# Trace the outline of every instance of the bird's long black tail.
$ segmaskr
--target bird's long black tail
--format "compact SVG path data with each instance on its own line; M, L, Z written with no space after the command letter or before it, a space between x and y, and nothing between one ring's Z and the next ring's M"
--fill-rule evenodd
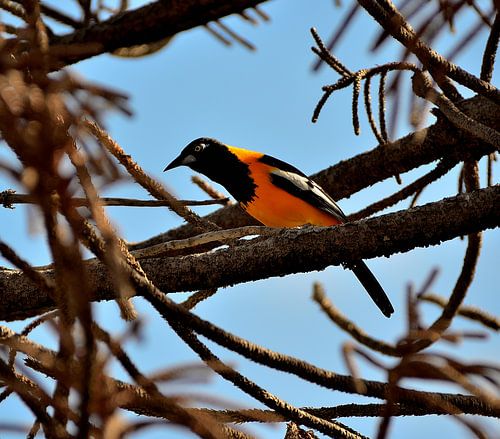
M364 262L361 260L348 265L348 268L352 270L360 282L366 290L374 302L386 317L390 317L394 310L392 305L387 295L375 277Z

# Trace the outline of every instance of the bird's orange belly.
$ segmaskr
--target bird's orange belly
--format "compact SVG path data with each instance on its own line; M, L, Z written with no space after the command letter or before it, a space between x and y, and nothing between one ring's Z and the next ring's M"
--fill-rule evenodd
M270 227L296 227L308 224L323 226L328 226L335 225L340 223L337 218L278 188L272 186L272 190L260 187L256 191L256 195L252 202L242 206L250 215L258 220L263 224Z

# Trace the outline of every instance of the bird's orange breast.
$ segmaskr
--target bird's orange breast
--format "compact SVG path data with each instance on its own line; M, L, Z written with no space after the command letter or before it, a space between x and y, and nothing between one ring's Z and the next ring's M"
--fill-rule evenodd
M328 226L335 225L340 223L338 219L332 215L317 208L297 197L278 187L271 182L270 173L274 168L264 164L257 162L250 165L251 176L257 184L255 191L255 196L251 202L242 206L249 214L265 225L271 227L295 227L307 224L322 226Z
M337 225L341 223L337 218L330 214L317 208L303 200L274 185L271 180L271 173L275 168L259 161L265 154L234 147L228 146L229 150L250 167L250 176L256 184L255 195L250 203L239 203L245 211L265 225L271 227L296 227L308 224L323 226Z

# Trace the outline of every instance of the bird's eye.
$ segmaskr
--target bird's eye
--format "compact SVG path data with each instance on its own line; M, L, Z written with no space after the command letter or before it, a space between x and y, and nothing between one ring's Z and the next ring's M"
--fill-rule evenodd
M195 146L194 150L195 152L199 152L203 150L204 149L206 145L204 144L199 144Z

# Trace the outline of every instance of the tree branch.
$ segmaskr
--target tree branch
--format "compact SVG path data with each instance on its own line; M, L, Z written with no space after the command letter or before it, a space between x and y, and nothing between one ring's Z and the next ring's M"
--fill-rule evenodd
M141 207L169 207L171 203L166 200L147 200L113 197L99 197L98 202L103 206ZM29 194L17 194L9 190L0 192L0 204L7 208L12 208L12 204L36 204L37 202L36 198ZM228 204L229 198L221 196L220 198L209 200L176 200L181 204L187 206L201 206L219 204ZM71 201L75 207L89 206L90 202L87 198L77 197L73 197Z
M425 68L429 70L433 77L443 90L447 90L456 96L456 88L450 86L449 80L445 80L445 75L477 93L480 93L493 99L497 102L500 102L500 92L493 86L487 82L480 79L444 58L419 38L412 28L390 0L359 0L359 3L379 24L410 51L421 61Z
M265 1L259 0L162 0L113 16L104 22L94 23L89 26L63 36L53 36L50 42L51 46L64 46L67 50L67 55L63 63L75 63L87 58L126 47L158 41L186 30L235 13L240 13ZM89 50L71 52L71 46L81 47L82 44L89 45Z
M268 237L218 251L173 258L166 257L142 260L141 266L153 282L164 292L187 291L225 286L276 276L322 269L345 262L409 251L413 248L434 245L453 238L486 229L500 226L500 184L492 187L453 197L419 207L345 225L331 228L309 227L301 229L278 229ZM0 289L3 295L0 310L0 320L9 320L25 318L53 308L54 304L47 294L39 290L21 271L5 269L0 272ZM106 269L94 260L87 263L89 280L93 288L92 300L106 300L115 298L114 286ZM42 273L51 279L54 275L52 269L45 269Z

